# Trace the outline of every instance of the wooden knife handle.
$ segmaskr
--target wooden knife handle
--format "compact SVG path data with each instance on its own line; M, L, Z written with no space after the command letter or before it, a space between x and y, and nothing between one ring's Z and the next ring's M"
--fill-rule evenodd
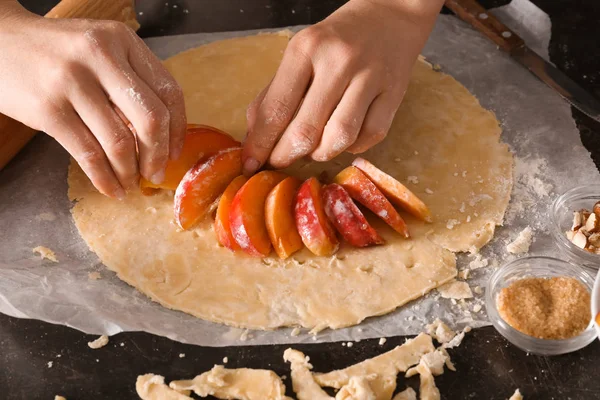
M134 6L134 0L63 0L45 15L49 18L83 18L107 20L114 20L123 22L135 30L139 29L139 24L137 21ZM38 132L4 115L0 114L0 171L34 136Z
M506 52L510 53L516 49L524 46L524 41L516 34L499 21L475 0L446 0L445 5L456 14L459 18L468 23L483 34L490 39Z

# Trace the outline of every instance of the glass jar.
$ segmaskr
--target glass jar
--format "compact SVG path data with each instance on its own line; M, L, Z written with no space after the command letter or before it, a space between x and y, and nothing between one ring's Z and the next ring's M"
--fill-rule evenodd
M552 205L551 214L551 232L554 240L558 245L561 251L566 255L567 259L577 265L597 270L600 268L600 254L591 253L573 244L566 236L566 232L572 229L573 217L573 212L583 209L591 210L594 204L600 200L600 185L588 185L573 188L557 198Z

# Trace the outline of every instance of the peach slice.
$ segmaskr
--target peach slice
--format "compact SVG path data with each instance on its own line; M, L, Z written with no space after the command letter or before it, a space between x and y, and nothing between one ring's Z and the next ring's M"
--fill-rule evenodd
M208 159L199 161L186 173L176 189L174 201L175 220L182 229L189 229L199 222L207 213L214 202L223 192L232 180L242 174L241 148L233 148L223 150Z
M160 189L149 187L142 187L140 188L142 196L153 196L159 193L160 191Z
M160 184L154 184L143 177L140 181L140 188L154 188L171 190L175 190L186 172L199 161L207 158L222 150L235 147L239 147L240 143L224 132L216 128L204 125L188 124L187 132L180 157L176 160L168 160L165 172L165 180Z
M288 177L275 186L267 197L265 204L265 218L268 233L276 253L281 259L285 259L304 247L303 242L297 230L294 215L294 200L297 191L302 182L298 179L294 177Z
M322 188L320 183L315 177L311 177L304 182L300 187L296 195L295 204L295 214L296 226L304 244L311 252L318 256L330 256L336 253L339 247L339 243L335 231L325 213L322 198Z
M252 177L240 188L232 201L229 218L232 234L240 248L248 254L257 257L265 257L269 255L271 251L271 241L267 229L265 219L265 205L266 199L270 191L280 182L286 178L285 174L274 171L261 171Z
M352 165L343 170L334 178L334 182L340 185L347 191L351 198L357 201L369 209L388 224L397 232L406 238L410 236L407 226L405 222L393 206L384 195L366 175L360 170Z
M248 178L242 175L240 175L233 180L227 187L225 191L222 195L219 201L214 224L214 229L219 243L225 247L233 251L240 249L232 234L229 219L231 205L235 196L241 187L247 182Z
M337 230L344 238L347 242L356 247L364 247L386 243L368 222L360 210L354 203L347 191L339 184L334 183L325 186L323 189L323 200L326 214Z
M432 217L430 211L422 201L400 182L376 167L368 161L359 157L354 160L352 164L366 174L369 179L387 196L389 200L416 217L427 222L432 222Z

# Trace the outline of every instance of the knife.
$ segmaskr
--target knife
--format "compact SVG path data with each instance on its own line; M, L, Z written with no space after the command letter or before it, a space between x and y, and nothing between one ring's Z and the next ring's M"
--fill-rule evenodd
M514 59L525 67L539 79L557 92L572 105L585 114L596 121L600 122L600 101L590 94L562 72L526 46L525 42L514 32L509 29L474 0L446 0L445 5L461 19L469 24L489 38Z

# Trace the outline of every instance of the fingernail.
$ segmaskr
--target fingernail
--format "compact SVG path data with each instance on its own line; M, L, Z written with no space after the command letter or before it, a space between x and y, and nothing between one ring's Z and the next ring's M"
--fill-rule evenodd
M260 166L260 162L252 157L248 157L245 161L243 167L245 175L252 174L258 170Z
M115 197L119 200L124 200L126 197L126 192L120 187L116 189L115 190L113 193L114 197Z
M153 175L150 180L153 184L157 185L163 182L165 177L165 170L163 169Z

